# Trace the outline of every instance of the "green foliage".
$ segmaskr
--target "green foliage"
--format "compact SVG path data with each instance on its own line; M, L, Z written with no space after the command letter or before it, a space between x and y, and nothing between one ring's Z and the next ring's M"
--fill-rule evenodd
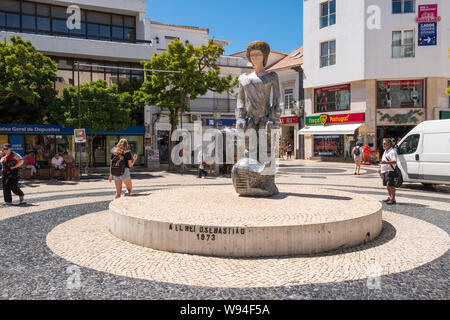
M133 125L144 125L144 104L136 101L132 101L130 105L131 109L130 118L130 123ZM136 91L139 91L143 83L143 80L132 77L130 79L125 81L118 84L118 89L119 93L128 93L132 97Z
M233 92L232 88L237 84L238 79L231 76L223 77L220 76L220 69L217 65L217 59L223 54L224 50L221 46L214 45L212 41L207 44L200 47L195 47L191 44L184 45L180 40L173 40L168 46L168 51L160 54L155 54L150 61L144 63L144 69L172 71L181 71L182 75L174 73L156 72L146 72L146 80L143 84L140 91L135 93L133 97L135 101L146 104L155 105L170 111L170 120L173 129L178 124L178 114L182 103L183 111L189 111L187 104L188 99L195 100L198 96L205 95L209 90L221 93L225 91ZM182 102L180 102L180 90L181 92Z
M446 94L449 95L450 95L450 88L449 86L446 90Z
M49 58L38 52L29 41L25 41L18 37L10 37L10 43L4 41L0 43L0 121L4 123L41 123L46 117L46 107L55 103L57 92L54 88L54 83L56 79L57 65Z
M108 86L106 81L102 80L81 84L80 89L81 128L88 128L92 131L114 131L123 130L127 128L130 122L131 105L132 101L131 96L128 92L119 93L117 85ZM60 103L51 107L50 110L52 117L60 124L67 127L78 128L78 87L65 87L63 91Z

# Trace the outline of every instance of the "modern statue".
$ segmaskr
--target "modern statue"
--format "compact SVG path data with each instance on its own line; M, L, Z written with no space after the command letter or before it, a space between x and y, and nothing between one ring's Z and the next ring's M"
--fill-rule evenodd
M277 151L280 122L280 92L278 76L275 72L266 72L265 69L270 51L270 46L266 42L257 41L250 43L247 47L247 59L253 64L254 72L247 74L242 74L239 78L239 89L236 113L236 126L238 130L244 130L249 140L256 136L256 143L247 142L247 137L245 144L247 157L239 160L232 169L232 176L233 184L237 193L244 196L270 196L278 193L278 189L275 184L275 166L274 161Z

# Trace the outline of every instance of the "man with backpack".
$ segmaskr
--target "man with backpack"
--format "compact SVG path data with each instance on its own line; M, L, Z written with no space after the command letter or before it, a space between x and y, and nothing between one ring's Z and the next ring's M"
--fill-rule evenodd
M352 154L354 158L355 166L355 170L354 174L356 175L360 175L360 169L362 157L362 149L359 141L357 141L355 146L352 151Z
M6 205L12 205L12 198L11 191L15 194L19 196L20 204L24 203L24 194L18 185L19 179L19 170L24 163L24 159L17 153L12 151L12 148L10 144L4 144L3 147L3 152L4 156L0 160L2 167L2 174L3 172L2 180L4 200Z

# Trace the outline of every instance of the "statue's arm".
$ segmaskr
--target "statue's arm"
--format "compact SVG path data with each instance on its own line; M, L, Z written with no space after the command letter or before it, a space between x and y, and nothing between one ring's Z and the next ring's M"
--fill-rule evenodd
M240 128L244 129L245 123L246 112L245 99L245 91L243 86L240 81L239 83L239 87L237 103L236 112L236 124L238 129Z
M272 98L271 113L271 117L274 123L274 127L278 127L280 123L281 108L280 110L280 97L281 95L278 75L275 72L272 87Z

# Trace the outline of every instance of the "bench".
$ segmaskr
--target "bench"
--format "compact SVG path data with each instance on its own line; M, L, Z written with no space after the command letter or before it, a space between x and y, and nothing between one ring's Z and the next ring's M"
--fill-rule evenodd
M38 172L38 176L37 178L41 180L50 180L51 176L51 171L50 167L45 169L39 169ZM25 169L20 170L20 177L25 180L27 180L31 179L31 169L27 168ZM73 179L75 180L79 180L80 178L80 173L79 169L78 169L73 168ZM54 172L54 177L56 178L61 177L62 172L59 170L55 169Z

